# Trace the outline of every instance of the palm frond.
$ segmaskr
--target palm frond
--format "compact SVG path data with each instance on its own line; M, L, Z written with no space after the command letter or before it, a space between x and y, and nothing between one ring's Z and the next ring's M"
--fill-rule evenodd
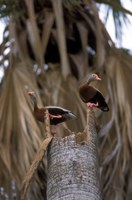
M3 163L5 167L2 168L0 177L2 176L3 170L7 172L7 176L1 180L3 185L9 179L8 173L9 170L11 177L17 181L18 187L20 187L21 180L34 155L35 151L38 147L40 143L41 135L40 129L37 125L33 116L30 108L30 104L25 87L27 84L31 88L35 89L35 85L33 83L32 75L28 75L27 71L24 67L22 63L16 64L14 63L13 69L9 70L6 78L3 83L3 89L1 93L0 100L1 104L0 117L0 139L2 146L3 153L1 155L1 164Z

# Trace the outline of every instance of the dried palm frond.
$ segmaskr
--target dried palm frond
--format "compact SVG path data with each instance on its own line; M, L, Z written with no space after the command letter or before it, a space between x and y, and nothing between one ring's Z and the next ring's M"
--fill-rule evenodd
M25 199L26 194L30 183L31 182L36 171L38 170L40 163L45 155L45 153L47 149L47 147L51 141L53 137L49 137L45 139L41 145L31 165L24 179L23 178L23 182L21 194L21 200Z
M109 76L107 84L108 85L109 97L112 101L111 108L112 115L111 119L105 127L105 131L103 130L101 142L102 143L101 148L100 147L103 162L102 171L102 177L104 180L104 197L112 200L113 198L122 199L122 197L126 195L126 191L123 188L129 183L129 177L126 183L126 175L131 168L131 154L132 148L131 150L132 145L131 132L132 128L131 123L132 118L131 117L132 107L131 109L132 100L132 96L130 90L130 85L132 85L131 77L132 71L131 62L132 64L132 59L117 49L112 55L108 57L107 62L107 67ZM116 188L119 189L120 193L116 192ZM114 195L109 195L112 193Z
M57 37L60 54L61 60L62 73L65 78L70 74L70 69L69 65L68 58L66 50L66 44L65 33L64 22L64 18L62 6L62 2L59 0L55 0L57 1L52 1L55 15L57 29L57 33L58 39Z
M37 62L38 64L41 68L43 70L44 61L43 60L42 48L41 41L38 28L37 27L35 12L34 8L33 1L31 1L25 0L26 6L27 6L27 10L29 17L26 22L27 30L29 37L28 37L33 51Z
M4 80L3 85L3 89L1 92L0 101L1 105L0 116L0 132L1 154L1 166L0 177L2 177L3 173L7 172L7 176L2 179L0 184L4 185L9 181L7 180L12 178L16 180L18 189L20 187L22 178L33 157L33 156L41 141L41 133L39 128L35 121L30 108L30 104L25 86L27 85L31 88L35 89L35 85L32 77L25 68L22 63L14 63L13 68L9 70L7 76ZM2 167L4 164L4 168Z

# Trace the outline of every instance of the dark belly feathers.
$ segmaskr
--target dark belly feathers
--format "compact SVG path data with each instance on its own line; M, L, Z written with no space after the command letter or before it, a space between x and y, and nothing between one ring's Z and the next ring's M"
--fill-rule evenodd
M99 108L103 111L105 112L109 111L109 108L103 96L100 91L99 91L95 88L91 86L87 85L84 85L79 88L79 93L80 97L84 103L89 103L87 102L94 103L96 104L98 101L99 106L97 107Z

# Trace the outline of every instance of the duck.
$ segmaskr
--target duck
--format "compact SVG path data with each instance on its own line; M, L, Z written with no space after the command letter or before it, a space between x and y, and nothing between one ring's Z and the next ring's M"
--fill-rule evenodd
M28 94L30 96L34 106L34 108L33 112L35 117L39 122L43 122L44 124L45 113L47 109L49 113L50 123L50 125L56 125L64 122L68 120L75 119L76 117L76 115L71 112L72 111L66 109L62 107L56 106L47 106L39 108L37 103L37 99L36 95L34 91L29 91Z
M96 88L90 85L91 82L96 81L101 81L101 78L96 74L93 74L89 75L87 80L84 84L80 85L79 90L79 95L82 101L90 108L94 108L94 107L98 108L104 112L108 112L109 110L108 104L107 104L105 99L102 93Z

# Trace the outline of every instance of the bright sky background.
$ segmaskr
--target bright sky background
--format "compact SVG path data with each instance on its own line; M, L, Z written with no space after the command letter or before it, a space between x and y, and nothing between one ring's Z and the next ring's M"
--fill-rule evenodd
M116 40L115 35L115 30L113 21L112 16L112 14L109 18L109 19L105 26L106 26L106 28L110 35L112 39L115 43L117 47L123 47L131 50L132 53L132 16L128 15L128 16L130 23L131 24L126 24L126 25L124 24L122 31L122 42L120 45L119 42ZM122 0L122 2L125 8L131 11L132 11L132 1L130 0L126 0L124 1ZM4 28L4 24L1 20L0 23L0 44L2 41L2 36ZM103 22L104 16L104 9L102 8L100 12L100 17L102 20ZM0 67L0 80L1 82L1 78L3 75L3 71Z
M114 42L115 42L116 46L121 47L123 47L131 50L132 52L132 16L128 15L127 16L130 22L130 24L125 24L123 25L122 34L122 42L120 45L117 41L115 37L115 29L112 17L112 15L111 15L108 20L106 25L105 26L111 37ZM132 13L132 1L130 0L126 0L124 1L122 0L122 4L124 7L125 8L131 11ZM103 22L104 16L103 7L100 12L100 17L102 20Z

